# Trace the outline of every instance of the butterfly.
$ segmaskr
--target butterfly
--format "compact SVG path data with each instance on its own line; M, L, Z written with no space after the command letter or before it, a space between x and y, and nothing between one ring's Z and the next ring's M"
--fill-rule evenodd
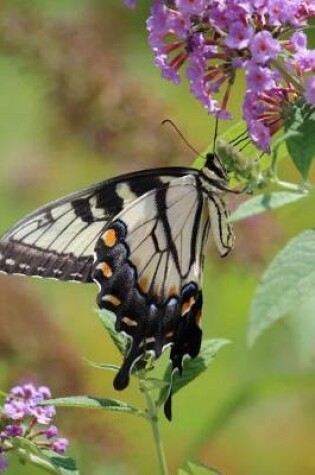
M234 235L232 227L228 220L228 211L223 198L224 192L229 191L227 173L216 154L208 154L201 170L183 167L172 167L140 171L112 178L47 204L27 216L10 229L0 240L0 272L87 283L94 282L98 285L97 305L101 308L113 312L116 317L115 329L128 335L130 343L127 354L114 380L114 387L120 391L128 386L131 370L139 359L148 352L152 352L157 359L166 347L170 347L170 357L173 369L182 372L184 355L196 358L200 351L202 334L200 326L202 305L202 278L206 248L210 229L217 248L221 256L226 256L233 249ZM169 407L166 416L171 417Z

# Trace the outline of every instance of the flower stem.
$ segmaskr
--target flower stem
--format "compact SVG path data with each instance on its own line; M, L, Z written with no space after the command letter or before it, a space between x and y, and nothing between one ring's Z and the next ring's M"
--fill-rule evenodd
M284 181L277 178L271 178L271 182L281 187L294 192L303 193L307 194L310 190L310 185L309 187L306 183L302 184L302 185Z
M169 473L166 460L165 453L160 431L158 417L158 411L156 403L153 397L149 388L148 388L144 379L140 379L139 383L140 385L140 389L144 394L146 400L148 416L147 417L150 422L154 440L159 470L159 475L168 475Z

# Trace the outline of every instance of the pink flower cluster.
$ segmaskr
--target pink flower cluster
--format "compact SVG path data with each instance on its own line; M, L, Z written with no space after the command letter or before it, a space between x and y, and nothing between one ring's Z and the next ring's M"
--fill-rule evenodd
M68 446L68 439L58 437L58 430L56 426L51 424L52 420L56 412L54 406L50 405L44 406L40 404L51 398L51 391L45 386L35 387L31 382L20 386L16 386L11 389L6 399L1 413L0 452L0 474L8 467L7 462L4 456L5 452L12 449L12 439L16 437L22 437L26 438L34 443L39 447L49 449L59 454L64 454Z
M246 80L246 88L243 112L251 138L262 150L268 151L271 135L281 127L289 103L302 95L307 102L315 104L315 51L307 48L307 37L303 31L309 19L315 16L315 0L167 0L154 0L147 26L149 33L149 42L154 52L156 65L160 68L162 76L178 84L181 78L179 73L185 62L187 66L186 73L190 82L190 90L209 112L220 118L229 118L228 102L238 69L244 71ZM220 102L215 95L223 90L223 98ZM135 1L128 1L129 6L135 6Z

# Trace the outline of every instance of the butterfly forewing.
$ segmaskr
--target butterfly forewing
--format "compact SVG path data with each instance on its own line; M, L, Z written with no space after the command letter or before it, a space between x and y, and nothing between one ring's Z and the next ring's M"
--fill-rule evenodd
M174 168L151 170L125 175L105 181L46 205L23 219L8 232L3 237L0 242L0 271L7 273L23 274L63 280L69 280L85 282L92 282L92 273L95 244L106 224L126 206L143 194L162 185L177 176L181 176L188 173L190 169Z

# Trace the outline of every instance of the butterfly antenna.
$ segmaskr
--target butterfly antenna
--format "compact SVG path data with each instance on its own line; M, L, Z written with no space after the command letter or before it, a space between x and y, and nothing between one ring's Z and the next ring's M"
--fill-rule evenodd
M197 156L201 156L200 152L197 151L188 141L183 134L176 125L171 119L166 119L162 121L162 125L168 124L173 127L178 134L190 150L192 150Z
M219 121L217 116L216 115L215 122L214 138L213 141L213 153L215 153L217 137L218 137Z

